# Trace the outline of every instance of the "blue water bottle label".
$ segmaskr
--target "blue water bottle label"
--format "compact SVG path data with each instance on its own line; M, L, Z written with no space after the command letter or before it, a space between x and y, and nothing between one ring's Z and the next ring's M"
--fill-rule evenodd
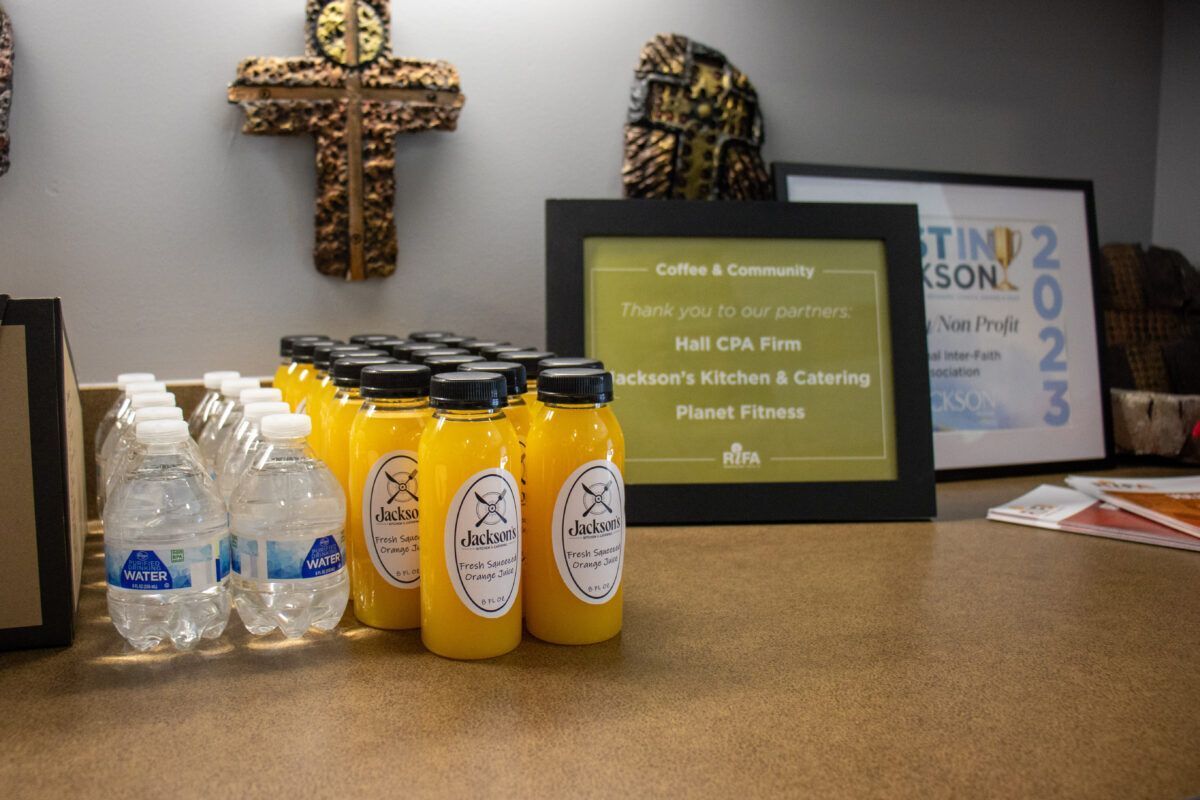
M340 529L325 535L302 539L279 539L268 536L236 535L232 538L233 549L232 562L234 571L243 578L254 580L299 580L323 577L336 573L345 568L344 532Z
M181 548L126 548L111 544L105 545L106 580L109 585L123 589L161 593L187 589L202 590L218 585L229 573L230 543L228 534L222 533L202 544Z

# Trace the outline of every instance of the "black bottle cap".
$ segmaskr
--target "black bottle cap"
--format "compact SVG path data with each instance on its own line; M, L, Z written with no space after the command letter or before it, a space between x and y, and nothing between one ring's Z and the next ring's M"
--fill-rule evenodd
M360 385L361 372L365 367L397 363L395 359L384 355L372 356L363 356L360 352L356 354L338 359L333 364L331 370L333 383L339 387L356 387Z
M502 353L503 360L520 364L525 367L528 379L536 379L540 373L539 362L545 359L557 357L554 352L541 350L522 350Z
M398 338L393 334L356 334L349 337L349 342L353 344L374 344L380 341Z
M603 369L604 365L600 360L582 357L556 356L554 357L546 358L539 361L539 382L541 373L551 369L574 368L599 369Z
M455 334L450 331L417 331L409 334L408 339L416 341L437 341L447 336L452 336Z
M484 348L498 346L510 345L510 342L494 340L479 340L477 339L464 346L471 352L477 354Z
M288 357L292 355L292 348L295 341L303 339L328 340L328 336L321 334L304 334L300 335L289 335L281 337L280 342L280 355L284 357Z
M455 334L450 334L441 337L436 340L438 343L447 347L463 347L465 342L474 341L474 338Z
M299 363L313 363L313 353L317 345L332 341L327 339L319 339L301 338L293 341L292 346L292 356L293 360Z
M413 340L406 340L406 341L390 346L389 349L393 356L399 359L412 362L414 353L420 350L440 349L441 345L430 342L424 342Z
M613 381L612 374L601 369L583 368L557 368L543 371L539 377L538 386L538 398L540 402L557 403L604 403L611 402L613 398Z
M360 373L361 393L364 398L386 398L395 399L428 397L431 372L426 366L411 364L392 363L364 367Z
M430 393L432 407L442 409L469 410L489 410L503 407L506 402L505 379L500 375L493 373L459 372L446 372L432 377Z
M425 349L414 351L411 356L411 360L415 363L425 363L430 358L444 356L468 354L468 351L462 348L439 347L434 349Z
M454 371L467 364L482 361L482 357L466 353L460 353L438 356L431 356L423 360L423 365L429 368L432 374L440 374Z
M489 360L497 360L505 354L509 352L514 352L524 350L529 348L508 344L502 344L498 345L492 345L485 347L480 347L477 352L482 356Z
M525 393L527 389L527 385L525 368L519 363L504 361L481 361L460 365L459 370L466 372L489 372L502 375L506 381L506 390L510 399Z
M312 361L315 368L320 371L328 371L333 354L345 355L367 349L364 345L327 342L320 342L313 348Z

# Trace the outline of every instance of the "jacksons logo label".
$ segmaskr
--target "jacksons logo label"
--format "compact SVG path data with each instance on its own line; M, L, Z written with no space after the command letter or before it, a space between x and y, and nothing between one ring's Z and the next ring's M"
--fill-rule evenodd
M477 473L464 482L453 498L446 521L445 550L448 574L460 601L471 611L479 616L494 618L508 613L515 603L520 578L521 526L519 490L514 475L503 469L487 469Z
M387 583L398 588L416 588L420 581L419 563L418 500L419 495L417 455L414 451L394 451L381 456L370 469L363 487L362 508L362 523L366 548L377 571Z
M619 587L623 568L623 551L625 535L625 495L622 475L613 463L605 460L595 460L583 464L571 473L560 489L554 509L552 539L555 559L562 581L575 597L588 604L603 604L613 596Z

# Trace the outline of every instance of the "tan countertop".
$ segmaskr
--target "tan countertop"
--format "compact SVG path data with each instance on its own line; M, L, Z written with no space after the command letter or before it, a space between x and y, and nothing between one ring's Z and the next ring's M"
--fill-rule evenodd
M90 540L77 642L71 649L0 654L0 786L5 797L346 797L492 794L499 796L693 796L1182 798L1200 791L1200 554L985 522L981 510L1037 484L1035 477L942 486L943 520L935 523L644 528L629 532L625 630L617 640L583 649L552 646L528 639L511 655L483 663L453 663L423 652L417 632L377 632L347 620L333 633L288 643L278 634L252 642L234 614L225 637L190 654L128 652L105 616L101 541Z

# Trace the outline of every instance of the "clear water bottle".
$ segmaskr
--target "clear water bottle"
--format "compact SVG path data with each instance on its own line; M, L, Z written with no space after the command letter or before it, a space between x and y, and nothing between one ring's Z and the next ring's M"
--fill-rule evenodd
M137 650L146 650L168 639L181 650L192 647L202 638L218 638L227 624L230 609L229 582L230 548L228 516L210 478L188 449L188 427L183 420L156 420L139 423L136 430L138 456L117 482L104 515L104 542L109 614L119 633Z
M111 475L111 468L119 445L126 435L132 432L134 416L139 409L150 407L174 407L176 403L175 394L163 391L134 393L130 398L129 407L117 420L97 457L97 481L96 485L98 513L102 514L107 495L107 488ZM147 386L150 384L138 384L138 386Z
M214 460L214 473L219 477L223 471L227 460L247 434L249 426L245 419L245 410L248 405L263 402L282 402L282 391L274 388L254 388L242 390L237 403L230 415L229 422L217 437L218 444L217 454Z
M232 423L234 412L239 410L238 401L242 390L259 387L259 381L251 378L237 378L224 380L221 385L221 399L212 413L197 441L206 465L214 470L217 453L223 437L222 432L224 428Z
M285 401L251 403L245 406L242 423L246 429L243 435L239 437L236 446L224 460L221 471L217 477L218 490L224 500L228 502L239 479L251 463L261 441L260 428L261 419L269 415L290 413L291 409Z
M118 390L117 397L107 411L97 427L94 442L95 452L99 454L104 441L119 415L127 409L128 398L127 389L129 384L136 383L152 382L156 380L153 373L122 373L117 376L116 383Z
M117 482L118 477L124 474L137 454L135 429L138 423L163 419L174 420L183 420L182 410L175 406L146 406L133 411L132 422L123 432L106 469L105 497L106 501Z
M236 371L210 371L203 374L203 382L206 392L188 418L189 432L193 440L197 439L203 431L205 425L219 403L221 398L220 388L223 381L240 378L240 373Z
M260 423L262 440L253 463L237 483L230 500L233 563L232 590L237 611L250 634L263 635L278 627L289 639L303 635L310 626L326 631L336 626L347 606L348 588L344 538L346 504L342 489L327 467L312 454L305 441L312 429L309 417L298 413L265 416Z
M101 479L105 463L103 454L106 445L115 433L117 428L123 429L128 423L131 410L131 399L136 393L159 392L166 392L165 382L152 381L132 381L124 383L122 392L115 404L109 411L113 416L111 423L106 424L108 413L98 427L94 445L95 489L98 502L102 499L104 485ZM128 373L140 377L150 373Z

